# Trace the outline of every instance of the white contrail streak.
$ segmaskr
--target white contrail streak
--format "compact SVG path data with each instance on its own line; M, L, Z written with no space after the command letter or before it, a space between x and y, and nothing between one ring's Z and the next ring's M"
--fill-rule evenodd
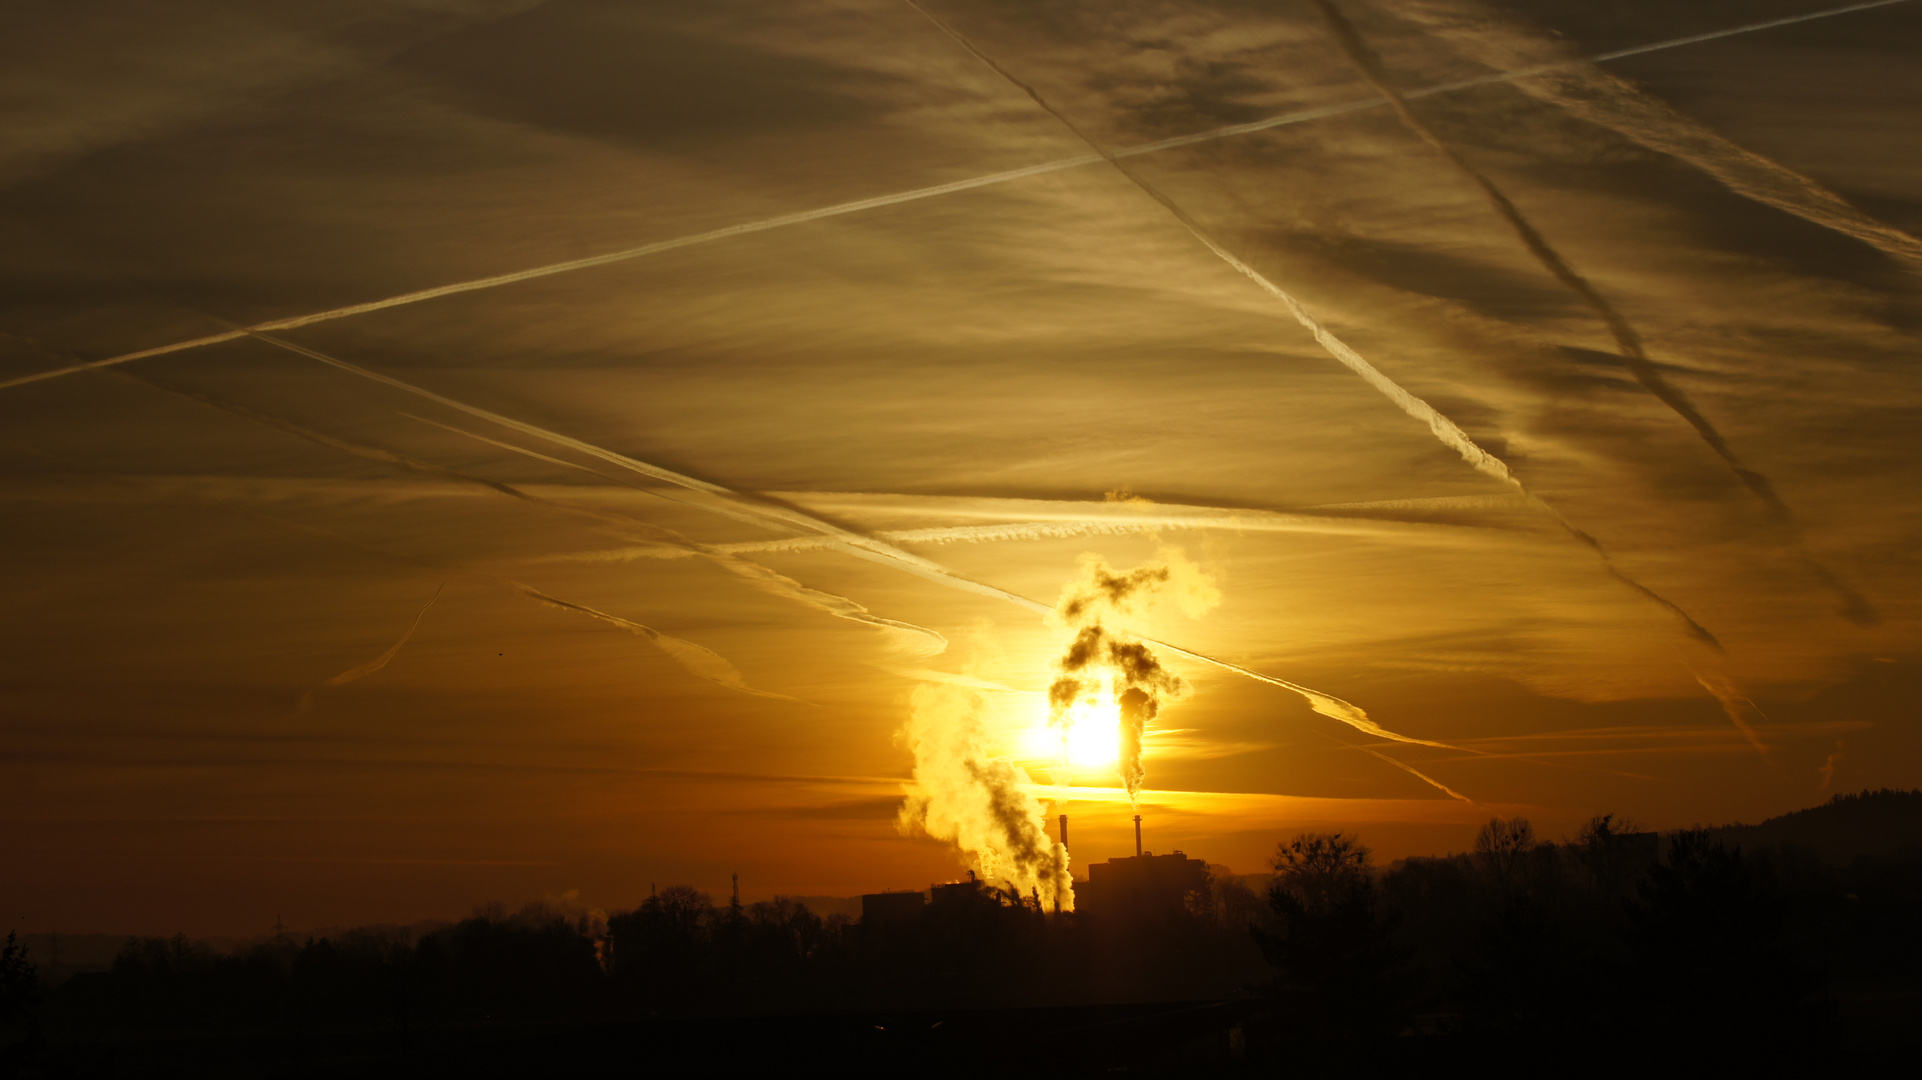
M305 712L311 708L317 695L321 692L342 686L377 672L389 664L415 633L428 610L432 607L444 588L444 581L419 612L404 634L391 646L372 660L337 674L303 694L297 703L297 711Z
M1289 690L1304 698L1314 712L1339 721L1364 733L1395 742L1458 750L1465 749L1456 745L1402 735L1382 728L1368 717L1364 710L1344 700L1301 685L1253 671L1214 657L1191 651L1159 640L1143 637L1143 641L1182 656L1240 674L1252 679Z
M1768 754L1769 748L1747 718L1750 713L1766 719L1755 702L1730 679L1722 675L1691 670L1692 674L1700 685L1714 696L1733 725L1759 753Z
M904 651L933 656L946 650L947 638L931 628L875 615L853 599L813 588L761 564L739 557L738 545L708 545L666 527L622 517L612 519L624 527L639 527L655 538L666 557L703 557L758 590L817 609L836 617L868 625L887 633ZM535 459L601 476L599 472L578 464L535 452L530 449L427 419L404 414L421 422ZM611 516L569 504L540 499L542 503L605 519ZM834 542L819 537L820 546L829 546ZM661 493L640 488L653 496Z
M607 461L648 477L726 500L688 504L738 520L785 529L801 529L828 537L831 549L904 571L945 586L1013 604L1045 617L1055 610L1049 605L964 577L935 562L914 555L875 538L855 533L788 507L759 501L715 484L691 477L552 431L467 404L273 336L251 332L252 336L303 356L531 436ZM1214 657L1157 641L1152 643L1196 661L1279 687L1303 696L1313 710L1375 736L1398 741L1426 743L1381 729L1358 707L1340 699L1285 680L1274 678ZM537 599L611 620L615 617L543 596Z
M1489 176L1480 170L1424 121L1393 86L1379 58L1333 0L1311 0L1326 22L1336 43L1362 76L1390 104L1402 124L1480 189L1496 213L1508 224L1522 244L1551 275L1592 309L1606 326L1631 376L1647 391L1691 427L1737 478L1767 509L1786 538L1790 552L1842 601L1842 614L1857 625L1871 625L1878 619L1871 604L1813 556L1804 543L1799 520L1767 476L1745 464L1713 423L1680 386L1673 385L1649 357L1640 334L1590 280L1581 274Z
M905 0L950 39L1027 96L1154 201L1220 259L1275 298L1339 362L1400 408L1405 414L1426 424L1436 439L1457 452L1470 466L1512 489L1550 517L1571 536L1591 549L1610 575L1680 619L1690 635L1719 652L1723 650L1718 638L1681 608L1621 571L1598 539L1572 524L1558 511L1527 489L1502 460L1484 450L1460 427L1421 398L1402 387L1328 330L1295 298L1223 246L1186 211L1053 106L1034 88L984 53L955 28L926 9L918 0Z
M378 300L255 324L247 329L268 332L285 330L474 291L622 262L695 245L986 187L1097 163L1105 158L1091 154L788 214L631 247L604 254L410 292ZM1529 89L1532 79L1619 59L1908 1L1878 0L1868 3L1756 23L1567 60L1531 65L1406 91L1404 98L1416 99L1511 81ZM1385 99L1370 98L1319 107L1115 150L1112 156L1126 158L1238 136L1384 106ZM0 381L3 389L240 339L247 331L237 329ZM1805 178L1796 177L1800 185L1817 191L1802 198L1815 208L1790 212L1834 215L1833 203L1841 203L1853 228L1866 238L1878 236L1914 246L1915 240L1875 222ZM1788 176L1797 176L1769 163L1762 164ZM1844 227L1813 216L1809 219L1835 227Z
M1596 63L1673 47L1893 5L1907 0L1874 1L1602 54L1577 62L1554 62L1512 72L1510 78L1520 90L1585 121L1611 129L1648 148L1692 164L1735 193L1870 245L1922 271L1922 241L1871 217L1816 181L1729 141L1618 76L1592 66ZM1460 52L1494 68L1511 68L1523 54L1541 49L1543 41L1494 26L1491 20L1464 20L1458 9L1436 10L1426 4L1397 4L1394 11L1449 42Z
M1390 756L1366 747L1357 745L1329 736L1330 739L1347 748L1359 751L1374 757L1412 775L1454 799L1473 805L1482 805L1475 800L1457 791L1428 775Z
M563 610L587 615L644 637L687 670L716 684L753 696L803 704L809 703L787 695L757 689L748 685L740 671L722 656L700 645L668 635L645 625L587 606L560 599L510 579L496 578L515 592L531 600Z

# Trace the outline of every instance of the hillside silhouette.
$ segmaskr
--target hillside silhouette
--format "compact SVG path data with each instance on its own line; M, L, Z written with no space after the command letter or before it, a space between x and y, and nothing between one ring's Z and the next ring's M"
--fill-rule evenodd
M1730 825L1711 830L1719 839L1754 851L1768 846L1784 846L1804 850L1832 865L1845 865L1862 856L1889 858L1900 856L1906 849L1922 848L1922 790L1880 789L1837 795L1825 804L1768 819L1756 825Z

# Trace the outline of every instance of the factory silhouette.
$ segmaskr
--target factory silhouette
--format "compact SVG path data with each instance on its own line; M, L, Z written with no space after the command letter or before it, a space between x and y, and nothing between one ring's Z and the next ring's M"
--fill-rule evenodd
M1039 896L975 877L862 896L854 911L818 912L792 897L749 903L674 884L611 916L578 908L487 905L460 922L272 936L226 948L181 938L125 938L107 962L76 963L83 939L9 938L0 965L0 1076L517 1075L640 1068L912 1070L919 1074L1306 1071L1543 1065L1579 1049L1589 1067L1871 1066L1900 1060L1922 1000L1922 791L1853 795L1760 825L1656 834L1599 814L1574 837L1547 843L1523 819L1491 819L1469 853L1375 865L1356 835L1309 832L1278 841L1271 875L1241 875L1183 853L1146 851L1139 818L1134 853L1086 864L1073 911L1044 910Z
M1143 850L1142 815L1134 815L1135 854L1088 865L1086 879L1075 883L1075 912L1083 918L1111 922L1165 921L1180 915L1211 892L1211 873L1207 864L1178 850L1162 856ZM861 896L862 925L870 926L899 926L913 923L925 914L927 908L976 902L978 896L995 894L996 890L971 872L966 880L931 885L927 892L891 891ZM1064 847L1068 845L1068 814L1058 815L1058 840Z

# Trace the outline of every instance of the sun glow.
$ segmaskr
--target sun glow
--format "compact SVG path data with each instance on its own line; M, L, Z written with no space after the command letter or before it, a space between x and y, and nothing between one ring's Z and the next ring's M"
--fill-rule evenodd
M1071 766L1082 768L1112 767L1118 763L1120 752L1120 709L1113 695L1104 689L1096 699L1077 701L1067 712L1065 729L1057 729L1057 738L1065 751L1063 755Z
M1040 714L1022 734L1021 744L1024 755L1033 761L1067 766L1071 770L1116 770L1120 759L1120 708L1112 693L1105 688L1098 695L1077 701L1055 722L1049 721L1045 699L1040 702Z

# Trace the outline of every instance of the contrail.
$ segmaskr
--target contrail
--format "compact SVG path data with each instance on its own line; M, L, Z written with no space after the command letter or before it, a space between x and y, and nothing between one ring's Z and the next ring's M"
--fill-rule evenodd
M558 598L515 580L477 569L456 567L492 581L529 600L559 609L589 616L645 638L689 673L723 687L753 696L806 704L811 702L751 687L736 667L718 654L700 645L664 633L640 623L587 606ZM321 527L260 514L261 519L325 537L379 557L442 568L427 560L392 553Z
M1314 712L1339 721L1361 732L1391 741L1478 753L1450 744L1402 735L1382 728L1368 717L1364 710L1344 700L1301 685L1253 671L1214 657L1184 649L1159 640L1143 637L1143 641L1176 654L1246 676L1255 680L1286 689L1303 697Z
M1403 125L1476 185L1537 261L1568 289L1577 295L1606 325L1630 373L1641 386L1686 422L1767 510L1788 539L1790 552L1843 601L1842 614L1857 625L1872 625L1877 619L1870 604L1814 558L1805 546L1799 521L1766 475L1743 464L1725 438L1682 389L1672 384L1649 358L1640 335L1613 304L1553 246L1504 191L1417 115L1390 81L1380 59L1333 0L1310 0L1326 21L1336 43L1367 82L1389 103Z
M1819 183L1731 142L1619 77L1593 66L1600 62L1824 18L1890 6L1907 0L1876 0L1602 54L1573 62L1554 62L1511 72L1508 79L1524 92L1588 122L1609 128L1648 148L1690 163L1735 193L1855 239L1922 269L1922 242L1904 232L1877 221ZM1492 67L1506 68L1547 44L1489 19L1465 20L1459 12L1417 3L1395 4L1394 14L1423 26L1465 54Z
M932 628L875 615L864 606L850 598L812 588L769 567L739 557L740 550L758 550L737 545L708 545L676 531L650 523L635 522L655 536L659 543L686 556L702 557L760 590L819 610L836 617L868 625L888 633L906 651L929 655L943 653L948 645L946 637ZM423 418L422 422L536 459L600 475L593 469L445 424ZM820 547L830 546L833 542L820 537ZM564 508L580 510L567 504L555 504Z
M438 477L478 485L544 509L589 519L619 531L630 539L636 529L657 543L680 549L690 556L702 556L756 588L848 620L870 625L887 633L907 651L931 655L945 651L947 639L934 629L874 615L852 599L812 588L767 567L738 557L734 552L701 543L675 531L644 520L552 500L499 481L379 448L346 441L203 391L185 389L137 372L119 371L122 376L350 455ZM581 465L428 420L423 422L547 462L602 475Z
M962 576L939 564L907 552L872 537L858 534L788 507L752 500L727 488L680 474L547 429L476 407L270 335L253 333L259 339L306 357L534 437L584 453L643 475L724 499L721 503L706 501L688 505L739 520L788 529L799 528L829 537L834 550L898 569L948 587L1007 602L1045 617L1054 612L1052 606ZM1373 723L1360 708L1340 699L1212 657L1163 642L1151 642L1196 661L1301 694L1312 710L1375 736L1400 741L1419 741L1391 733Z
M574 260L400 294L388 298L252 325L249 330L270 332L350 317L404 305L627 261L699 244L996 185L1102 162L1104 156L1090 154L744 223ZM1916 240L1870 219L1822 187L1705 132L1679 130L1665 134L1648 131L1634 137L1658 150L1681 156L1714 173L1717 168L1728 174L1724 182L1749 197L1768 199L1735 186L1740 182L1761 191L1783 188L1781 208L1891 250L1914 252ZM1555 62L1533 64L1408 91L1402 96L1415 99L1500 83L1515 83L1531 94L1563 93L1556 103L1602 116L1608 111L1602 104L1584 104L1578 94L1541 90L1532 80L1623 58L1899 3L1907 0L1879 1L1761 22ZM1387 102L1374 98L1314 108L1115 150L1113 157L1134 157L1380 107ZM237 329L0 381L2 389L240 339L246 332ZM1627 113L1665 106L1636 103ZM1671 112L1667 120L1691 123Z
M309 711L318 693L350 683L383 669L412 637L426 614L444 589L444 581L417 614L416 618L402 636L391 646L374 659L340 673L304 693L298 701L296 707L299 712Z
M1211 252L1277 299L1328 353L1410 416L1425 423L1437 439L1457 452L1470 466L1511 488L1549 516L1570 535L1592 550L1609 574L1680 620L1690 635L1719 652L1723 650L1718 639L1684 610L1621 571L1598 539L1573 525L1558 511L1527 489L1503 461L1480 447L1465 431L1421 398L1406 390L1329 331L1295 298L1224 247L1186 211L1055 108L1033 87L991 59L956 29L930 12L917 0L904 0L958 45L1025 94L1163 208Z
M1715 674L1706 674L1691 670L1692 674L1700 685L1714 696L1733 725L1759 753L1767 754L1770 749L1748 721L1748 714L1762 715L1759 706L1728 678Z
M1346 742L1332 736L1326 736L1339 745L1368 754L1416 777L1454 799L1478 806L1482 805L1475 800L1451 788L1430 776L1392 757L1369 748Z
M670 658L696 676L750 695L811 704L785 695L758 690L748 685L737 669L723 657L703 647L609 613L556 598L517 581L480 570L457 568L489 579L539 603L588 615L645 637ZM423 559L391 553L324 528L251 511L250 515L282 527L318 535L376 556L441 569L448 568ZM409 639L426 611L426 606L400 641L370 664L345 672L303 695L301 709L309 708L315 692L355 680L385 666ZM537 497L479 478L398 455L377 458L487 486L521 498L539 501ZM283 421L273 425L352 453L374 448L357 447ZM230 405L208 395L196 395L144 379L140 380L159 389L192 397L219 409ZM270 418L235 405L241 413L267 422Z
M722 656L700 645L668 635L645 625L587 606L560 599L510 579L497 578L512 590L531 600L563 610L579 613L608 623L645 638L690 672L725 687L754 696L803 704L809 703L787 695L757 689L747 684L739 670Z

